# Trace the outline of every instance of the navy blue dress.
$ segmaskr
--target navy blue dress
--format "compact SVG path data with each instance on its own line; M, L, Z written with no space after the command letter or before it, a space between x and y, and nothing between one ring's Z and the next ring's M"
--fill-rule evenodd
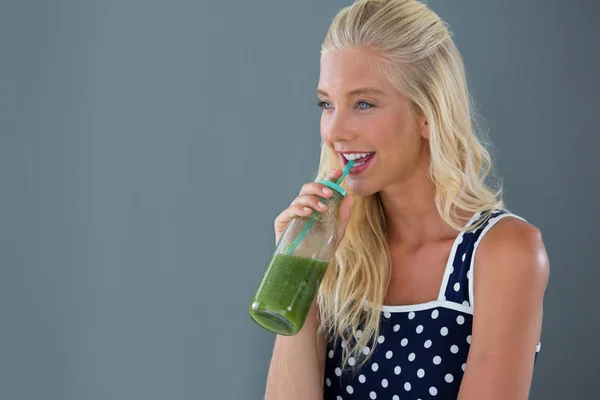
M328 344L326 357L324 399L340 400L359 399L408 400L437 398L446 400L457 398L464 372L471 341L473 313L473 275L474 255L483 236L501 219L508 216L518 217L503 210L495 210L491 217L473 232L461 231L455 240L447 264L437 300L420 304L405 306L383 306L380 333L375 350L368 362L360 369L341 369L342 347L347 344L339 340L335 349L332 340ZM471 224L481 217L481 213L476 213L467 225ZM351 358L348 365L353 366L357 361ZM538 343L535 358L541 348ZM366 348L362 350L367 355L370 349Z

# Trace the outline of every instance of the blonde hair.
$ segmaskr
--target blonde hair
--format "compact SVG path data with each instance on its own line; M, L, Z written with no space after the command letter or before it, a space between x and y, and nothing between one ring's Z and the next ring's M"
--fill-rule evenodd
M452 39L452 35L444 22L424 4L414 0L361 0L340 10L333 20L322 45L321 54L346 50L364 49L375 56L381 71L395 88L408 99L415 114L424 116L428 122L430 135L429 142L431 158L429 172L436 188L435 205L444 221L457 230L466 228L460 222L458 211L483 214L482 223L494 208L502 208L501 189L493 190L484 182L491 171L491 159L482 139L476 135L473 103L468 91L463 61ZM352 216L345 235L323 280L317 297L321 332L331 339L344 341L342 369L346 367L349 357L355 357L357 368L366 362L377 345L381 311L390 276L390 260L385 230L385 220L379 194L363 197L355 196L352 208ZM320 175L340 166L338 160L327 146L323 145L319 170ZM481 224L477 223L466 229L473 229Z

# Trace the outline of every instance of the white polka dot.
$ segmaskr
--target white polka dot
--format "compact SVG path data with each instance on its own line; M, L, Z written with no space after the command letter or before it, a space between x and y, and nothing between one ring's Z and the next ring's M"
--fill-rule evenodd
M433 363L436 365L440 365L442 360L440 356L435 356L433 359Z
M383 379L381 383L382 387L386 388L388 386L388 382L387 379Z
M340 396L338 396L337 395L336 400L342 400L344 399Z
M439 311L438 310L434 310L431 315L432 320L433 319L437 319L439 315Z
M389 318L391 317L391 313L387 311L385 312L384 313L385 318Z
M363 354L366 355L368 355L370 351L370 348L367 346L365 346L363 350Z
M325 381L327 386L329 387L331 386L331 382L329 378L325 378L327 379Z
M458 346L454 345L452 346L451 347L451 351L453 354L457 354L459 350Z
M446 327L442 327L440 331L440 332L442 336L446 336L448 333L448 328Z
M348 363L350 366L354 366L355 364L355 359L354 357L350 357L348 361Z
M361 383L365 383L366 379L366 378L362 373L359 377L359 382Z
M450 266L449 273L450 275L454 273L454 266Z
M423 378L425 375L425 371L423 369L419 369L417 372L417 376L420 378Z
M457 244L461 244L463 241L463 236L461 233L457 240Z
M333 358L334 354L333 350L330 350L328 354L328 355L330 359Z
M402 338L401 345L402 347L406 347L408 343L408 339L404 338L403 340Z
M387 359L391 359L393 355L393 352L391 351L387 351L386 353L386 357Z
M373 391L371 391L370 394L370 398L373 400L377 398L377 394Z
M473 270L469 270L467 273L467 277L470 281L473 277Z
M422 333L424 329L423 325L419 325L416 329L416 331L419 335L420 334Z
M372 365L372 369L375 373L377 371L379 367L378 364L379 363L373 363Z
M466 300L461 303L465 306L469 307L470 305L468 301Z
M408 382L406 382L404 386L404 388L406 391L410 391L411 389L411 384Z
M470 336L469 334L466 339L467 343L470 344L471 344L472 338L471 334Z
M438 393L437 389L434 387L430 387L429 392L432 396L436 396Z
M401 325L397 324L393 327L394 332L398 332L400 330L400 326Z
M338 366L335 370L335 372L336 376L340 377L341 375L341 370Z
M349 394L353 394L353 387L349 385L348 385L346 389Z
M380 335L377 340L379 344L381 344L385 341L385 337L382 335Z
M343 348L347 347L346 346L346 341L344 341L346 340L342 341L341 346Z
M464 316L460 315L459 315L456 320L459 325L463 325L465 323L465 319Z
M416 314L414 313L416 312L411 311L408 315L408 319L410 320L414 319Z
M464 253L462 257L462 261L464 262L466 257L466 253Z
M449 374L446 374L445 377L445 381L448 383L452 383L454 379L453 375Z
M412 362L413 361L414 361L416 357L415 353L412 353L408 356L408 360Z
M430 348L432 346L432 342L431 340L427 340L424 344L425 349L426 348Z
M463 363L461 369L462 367L463 373L466 369L466 363Z
M455 283L454 287L454 291L458 292L460 289L460 283L458 282L456 283Z
M356 338L361 338L363 333L361 330L357 330L356 334Z
M400 400L399 396L398 395L394 395L392 399L393 400Z
M401 368L400 366L396 366L394 369L394 373L397 375L399 375L401 372Z

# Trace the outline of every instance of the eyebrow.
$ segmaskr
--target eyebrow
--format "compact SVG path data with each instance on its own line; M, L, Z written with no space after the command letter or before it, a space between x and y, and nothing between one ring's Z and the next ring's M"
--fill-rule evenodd
M385 95L385 93L380 90L373 88L359 88L349 91L345 96L350 97L358 95ZM324 90L318 89L317 90L317 94L318 94L329 97L329 96Z

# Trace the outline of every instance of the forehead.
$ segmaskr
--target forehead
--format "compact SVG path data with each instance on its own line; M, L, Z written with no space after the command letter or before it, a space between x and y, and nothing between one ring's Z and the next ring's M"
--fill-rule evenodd
M389 93L393 90L391 85L385 76L378 69L379 62L375 56L365 51L357 50L347 50L339 52L325 53L321 57L318 89L326 92L331 95L342 94L357 87L368 87L375 88L385 93Z

